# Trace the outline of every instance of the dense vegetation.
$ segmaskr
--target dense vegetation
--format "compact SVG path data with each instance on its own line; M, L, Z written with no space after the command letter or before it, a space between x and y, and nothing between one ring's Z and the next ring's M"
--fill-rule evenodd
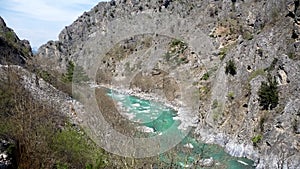
M10 140L11 144L9 149L9 153L14 160L13 168L31 169L32 168L67 168L72 166L74 168L84 168L87 166L91 167L92 166L99 168L105 166L106 156L102 150L96 147L96 145L90 140L86 136L78 126L71 125L66 117L58 113L53 107L47 106L33 99L29 93L25 90L19 82L19 77L17 73L9 69L5 71L5 76L0 83L0 139Z
M263 110L266 110L275 108L277 105L279 100L278 96L278 92L277 83L275 79L276 78L271 78L271 76L268 76L268 82L262 82L261 86L258 92L259 100Z
M225 73L228 74L228 73L232 75L233 76L237 73L236 70L235 62L232 60L228 60L230 61L226 62Z

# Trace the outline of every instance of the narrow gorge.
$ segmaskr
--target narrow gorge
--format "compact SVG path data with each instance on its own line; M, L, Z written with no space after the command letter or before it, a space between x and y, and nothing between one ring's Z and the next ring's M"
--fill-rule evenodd
M56 130L62 132L68 129L68 125L84 135L92 145L93 149L101 149L102 165L94 168L217 168L240 169L250 168L267 169L300 169L300 52L299 47L300 26L299 19L300 15L299 0L126 0L113 0L108 2L101 2L62 30L57 41L50 41L39 48L37 54L32 54L30 46L27 41L20 41L16 35L8 32L12 32L1 19L0 24L1 34L0 73L5 77L12 71L18 75L20 84L39 105L55 107L54 111L66 118L68 122L61 122L55 126ZM69 168L73 168L72 159L68 159ZM9 78L1 78L1 83L6 82ZM88 165L80 164L82 169ZM53 165L58 166L57 160Z

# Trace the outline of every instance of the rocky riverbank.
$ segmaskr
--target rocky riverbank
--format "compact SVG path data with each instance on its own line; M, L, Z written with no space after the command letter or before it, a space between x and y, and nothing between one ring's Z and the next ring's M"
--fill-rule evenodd
M138 97L142 99L153 101L157 103L162 104L166 106L171 108L177 112L177 116L174 119L179 120L183 123L178 127L181 129L187 130L190 127L196 127L199 121L198 117L190 113L190 110L182 101L178 100L169 101L164 97L155 93L150 93L142 92L139 90L131 89L127 89L123 87L114 86L106 84L102 84L98 85L94 84L90 84L91 89L92 88L103 87L109 89L110 89L116 92L116 94L119 93L127 95L130 95Z

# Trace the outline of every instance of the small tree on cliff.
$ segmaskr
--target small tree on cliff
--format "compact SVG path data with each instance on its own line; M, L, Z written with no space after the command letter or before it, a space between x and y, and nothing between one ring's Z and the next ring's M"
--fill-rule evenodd
M84 71L83 67L79 66L75 66L74 62L70 61L69 60L67 67L67 74L66 72L63 76L63 81L67 83L68 82L73 82L78 83L85 82L89 80L88 76L87 76L85 71Z
M227 75L228 73L232 75L233 76L237 73L236 70L235 62L232 60L230 60L226 63L225 72Z
M277 106L279 100L278 95L278 89L276 80L269 75L268 78L268 82L262 82L261 86L258 92L259 100L263 110L267 110L269 109L271 110Z
M70 61L69 60L67 67L67 74L66 72L63 76L63 81L66 82L72 82L74 70L75 69L75 65L74 62Z

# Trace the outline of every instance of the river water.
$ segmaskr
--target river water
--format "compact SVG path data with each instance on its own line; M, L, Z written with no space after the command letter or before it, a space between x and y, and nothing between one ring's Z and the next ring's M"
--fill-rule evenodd
M223 148L218 145L214 144L207 144L196 139L191 131L190 134L183 139L177 146L168 152L164 153L159 156L160 160L166 163L170 163L178 168L184 168L188 167L195 168L212 168L243 169L252 169L254 162L246 158L240 158L231 156L225 152ZM181 130L177 128L181 122L176 118L177 112L173 109L161 103L156 102L139 98L135 96L119 93L115 91L111 90L107 90L107 95L111 97L117 104L119 109L133 122L139 125L136 127L143 127L147 133L148 137L154 136L158 134L163 134L167 130ZM202 164L207 163L204 165Z

